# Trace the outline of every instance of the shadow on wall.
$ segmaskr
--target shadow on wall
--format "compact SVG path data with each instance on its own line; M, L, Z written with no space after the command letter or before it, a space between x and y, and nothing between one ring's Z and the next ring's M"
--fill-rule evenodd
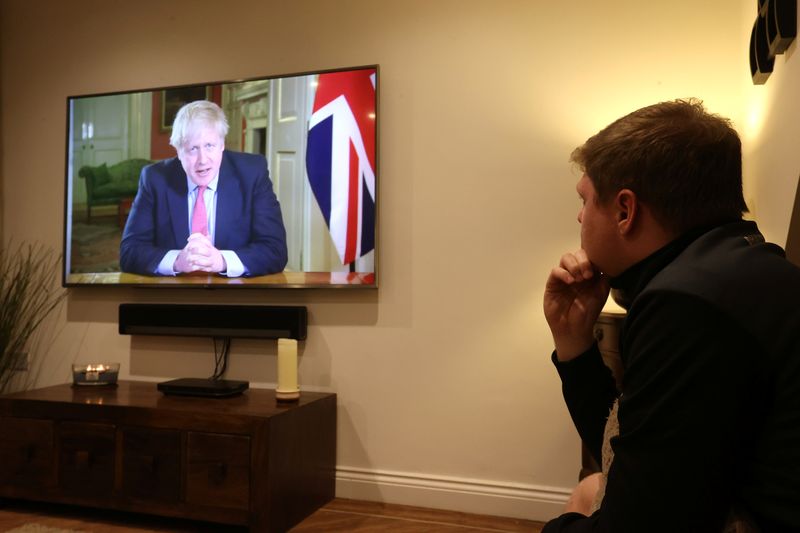
M798 184L788 232L785 249L787 259L800 267L800 179L798 179Z

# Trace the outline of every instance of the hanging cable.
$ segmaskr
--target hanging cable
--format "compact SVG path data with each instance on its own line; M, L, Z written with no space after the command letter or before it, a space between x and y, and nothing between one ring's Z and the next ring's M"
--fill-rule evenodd
M226 337L222 338L214 337L213 339L214 351L215 367L213 376L209 379L217 380L221 378L225 373L227 369L228 359L231 342L231 337ZM218 348L218 340L222 344Z

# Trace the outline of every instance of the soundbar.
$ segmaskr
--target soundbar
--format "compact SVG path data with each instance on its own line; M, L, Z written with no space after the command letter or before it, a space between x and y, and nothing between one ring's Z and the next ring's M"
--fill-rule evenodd
M124 303L119 305L119 334L219 337L254 338L286 338L305 340L307 335L307 309L303 306L222 305L196 304L138 304Z

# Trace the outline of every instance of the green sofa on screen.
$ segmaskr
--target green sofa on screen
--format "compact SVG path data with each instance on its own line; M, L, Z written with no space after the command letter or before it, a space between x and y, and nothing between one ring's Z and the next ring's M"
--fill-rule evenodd
M142 167L153 162L146 159L135 158L122 161L109 166L105 163L97 166L82 166L77 174L85 180L87 199L87 219L91 221L92 209L96 207L113 205L121 209L124 202L130 202L136 194L138 187L138 181Z

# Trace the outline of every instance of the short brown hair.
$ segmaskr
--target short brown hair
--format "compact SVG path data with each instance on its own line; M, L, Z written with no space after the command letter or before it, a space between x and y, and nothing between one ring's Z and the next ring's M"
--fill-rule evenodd
M639 109L613 122L573 151L570 160L578 164L594 185L600 202L608 202L620 189L630 189L651 209L657 220L667 228L678 233L701 226L739 220L747 210L742 191L741 140L728 119L707 112L699 100L689 99L664 102Z

